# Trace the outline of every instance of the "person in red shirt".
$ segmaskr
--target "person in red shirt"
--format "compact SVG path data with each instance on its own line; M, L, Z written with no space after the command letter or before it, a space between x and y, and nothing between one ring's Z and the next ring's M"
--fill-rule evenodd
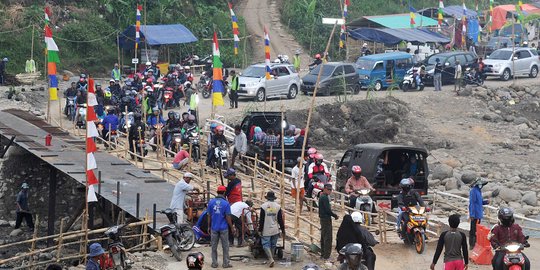
M514 223L513 210L507 207L503 207L499 209L498 214L499 224L495 225L491 231L490 241L492 246L495 251L495 254L492 260L492 266L494 270L501 270L505 269L504 262L505 251L500 249L511 243L526 244L526 239L522 231L522 229L519 225ZM524 266L524 270L530 270L530 260L523 254L525 261Z
M187 152L187 149L189 149L189 146L186 144L185 143L182 147L182 148L175 156L172 164L174 168L180 170L184 168L188 163L190 158L189 152Z
M362 170L360 166L356 165L355 164L352 168L352 176L348 179L346 184L345 187L345 192L349 195L350 201L350 207L355 207L356 203L357 193L356 195L355 191L363 189L368 189L372 191L376 190L371 186L371 185L367 179L366 177L362 176Z
M228 178L228 184L226 188L225 197L231 205L236 202L241 202L242 200L242 184L240 180L236 177L236 173L234 169L230 168L225 172L224 177Z

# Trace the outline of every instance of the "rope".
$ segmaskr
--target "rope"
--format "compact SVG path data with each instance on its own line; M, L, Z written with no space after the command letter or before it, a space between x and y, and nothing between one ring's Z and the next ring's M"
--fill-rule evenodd
M76 43L89 43L103 40L109 37L114 34L118 33L119 31L116 30L102 37L90 40L71 40L63 38L57 36L53 36L53 39L63 40L64 41Z

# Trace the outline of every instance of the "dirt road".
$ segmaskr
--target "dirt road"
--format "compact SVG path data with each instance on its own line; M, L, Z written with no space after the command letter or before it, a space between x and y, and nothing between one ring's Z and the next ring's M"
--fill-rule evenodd
M271 52L271 61L277 58L277 54L284 54L288 55L291 62L296 50L301 48L292 35L288 33L286 26L282 25L280 20L279 9L277 0L242 0L239 5L242 15L246 21L248 32L252 35L251 44L254 49L255 54L253 58L255 62L264 62L264 27L267 27L269 32ZM306 68L307 64L309 64L311 60L310 56L305 51L300 55L302 68Z

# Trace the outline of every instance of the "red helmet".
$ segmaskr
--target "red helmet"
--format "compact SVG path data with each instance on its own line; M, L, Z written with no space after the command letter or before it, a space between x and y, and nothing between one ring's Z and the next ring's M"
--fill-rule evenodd
M356 165L352 167L352 173L355 174L360 174L362 171L361 167L357 165Z
M153 81L153 79L152 78L148 78L147 81L147 83L152 83Z
M316 54L315 57L316 59L320 59L321 57L321 55L320 54Z
M324 156L322 154L318 153L316 154L315 154L314 158L317 160L324 160Z
M221 126L218 126L214 129L219 132L220 131L224 131L224 127L220 125Z
M312 147L310 148L309 148L307 152L309 156L310 155L311 156L312 154L316 154L317 153L317 149Z

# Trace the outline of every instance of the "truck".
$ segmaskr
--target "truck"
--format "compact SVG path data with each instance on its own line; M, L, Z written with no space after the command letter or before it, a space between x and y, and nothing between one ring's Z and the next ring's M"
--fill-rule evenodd
M351 174L351 167L358 164L362 169L362 174L371 183L375 190L372 196L373 200L391 200L395 203L393 198L400 193L399 183L402 178L411 178L415 181L413 189L423 196L428 194L428 180L429 170L427 161L428 151L424 148L400 145L377 143L368 143L355 145L351 147L345 152L340 160L335 160L338 167L336 178L336 191L344 192L346 183Z
M281 132L282 124L284 130L288 130L290 126L285 115L282 120L281 112L251 112L247 115L246 115L241 123L241 130L245 133L248 140L248 146L247 155L253 157L257 154L258 155L258 159L269 163L271 157L277 165L277 169L281 170L282 154L281 142L279 146L274 148L266 147L260 147L252 143L252 128L258 126L265 132L269 129L272 129L277 132ZM285 160L284 158L285 167L290 169L295 166L297 162L297 158L301 156L302 152L302 145L296 144L293 146L285 146L284 148ZM309 147L306 146L306 152Z

